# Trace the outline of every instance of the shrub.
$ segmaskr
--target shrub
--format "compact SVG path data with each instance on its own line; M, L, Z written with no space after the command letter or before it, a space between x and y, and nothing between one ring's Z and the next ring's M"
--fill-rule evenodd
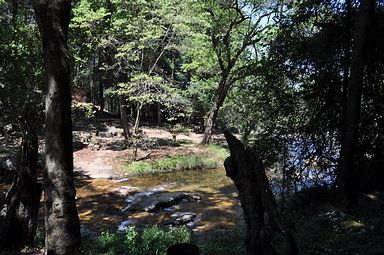
M125 235L106 232L102 232L100 236L93 243L86 240L84 244L89 251L90 249L90 254L102 254L113 255L117 254L138 255L166 255L167 248L172 245L177 243L190 242L191 238L191 232L185 227L177 227L161 228L155 225L156 226L147 227L140 233L133 227L128 228Z

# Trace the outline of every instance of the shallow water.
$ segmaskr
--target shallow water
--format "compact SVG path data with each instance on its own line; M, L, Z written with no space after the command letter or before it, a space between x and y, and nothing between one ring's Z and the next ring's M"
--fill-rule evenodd
M79 213L82 224L86 224L90 228L97 231L104 229L124 231L128 226L132 225L140 228L147 225L158 224L165 222L174 214L180 212L195 212L200 221L188 225L195 233L203 233L213 231L223 231L221 230L235 227L242 223L241 210L237 196L237 191L232 182L225 174L223 167L218 169L178 171L174 172L167 172L154 175L139 176L131 177L127 180L117 181L107 180L99 181L78 187L78 195ZM132 212L128 210L131 203L138 199L160 192L184 192L197 194L202 198L198 201L184 201L171 207L160 210L152 213L140 211L138 212ZM120 187L135 187L137 192L123 196L118 196L113 190Z

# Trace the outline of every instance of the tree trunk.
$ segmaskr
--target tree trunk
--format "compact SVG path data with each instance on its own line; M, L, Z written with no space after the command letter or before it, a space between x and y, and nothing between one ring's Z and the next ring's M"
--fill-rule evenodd
M99 101L100 111L103 112L104 110L104 89L103 82L99 82Z
M33 6L42 40L46 74L48 83L45 105L45 161L44 184L45 214L45 228L46 234L45 245L47 254L80 254L81 239L80 234L80 227L75 198L75 190L73 176L73 158L72 133L70 75L67 41L71 4L71 0L33 0Z
M144 104L141 103L137 104L136 112L136 116L135 123L133 129L133 134L137 134L139 126L140 118L141 114L141 110L143 105Z
M247 255L264 255L277 254L271 243L275 233L280 233L283 237L285 246L285 250L278 252L281 254L298 254L298 250L295 242L291 234L285 231L281 225L277 208L273 194L272 194L262 161L256 155L250 147L244 145L232 135L228 132L223 132L228 143L230 150L230 156L224 162L227 176L231 178L239 192L239 197L243 211L244 218L246 225L246 231L245 246Z
M365 59L369 35L369 29L374 13L375 0L361 0L358 23L356 29L352 54L350 76L348 84L348 94L346 104L342 137L341 141L340 162L338 180L338 184L343 198L347 201L349 205L357 204L358 174L355 164L356 145L358 141L358 128L360 121L360 113L363 84L363 79L365 67Z
M127 143L128 141L129 143L130 136L129 123L127 109L125 105L123 103L123 99L120 95L119 99L120 117L121 123L124 131L124 135Z
M211 138L212 134L212 130L216 121L216 120L219 110L223 103L227 95L228 91L232 84L227 84L224 78L220 83L215 95L212 107L209 113L208 117L206 121L204 134L202 142L203 145L206 145L210 143Z
M158 102L156 102L156 112L157 122L157 126L160 126L161 124L161 104Z
M0 228L0 249L15 248L33 244L37 226L37 219L39 207L39 203L41 194L41 184L37 184L37 170L38 148L38 142L35 130L23 130L22 144L18 166L18 171L11 188L6 197L7 205L7 210L5 218L1 221Z

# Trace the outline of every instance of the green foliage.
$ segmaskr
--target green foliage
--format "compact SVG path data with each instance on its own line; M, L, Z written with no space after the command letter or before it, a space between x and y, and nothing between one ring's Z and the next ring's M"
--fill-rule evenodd
M90 103L86 103L88 104L72 104L72 117L76 123L76 121L81 121L85 119L90 119L95 117L96 109L94 105Z
M173 244L189 242L191 239L191 234L189 230L185 227L180 227L176 228L172 227L168 229L161 229L156 226L152 226L144 229L141 235L141 239L140 246L141 254L145 255L146 254L153 254L166 255L166 251L169 246Z
M33 16L32 8L28 8L28 4L20 5L16 8L12 8L11 4L4 2L0 7L0 32L1 36L0 41L0 110L2 113L0 116L0 122L11 123L23 123L30 122L29 124L39 125L42 121L41 117L43 100L41 90L43 82L43 73L42 71L43 61L41 57L41 45L38 30L36 23L32 22ZM17 15L11 16L14 11Z
M7 147L1 146L0 146L0 154L9 154L15 151L15 150L16 149Z
M217 255L226 255L241 254L245 254L244 239L245 234L243 229L236 229L232 230L225 231L225 234L219 233L213 234L204 239L205 240L199 244L202 254Z
M167 171L182 170L201 169L205 169L216 168L222 166L225 158L228 156L228 151L220 146L214 145L208 145L201 154L197 155L182 155L170 157L159 159L155 161L135 161L123 166L123 171L132 174L142 174L162 172Z
M124 253L124 248L123 246L124 242L122 237L117 234L106 231L107 232L102 232L100 236L98 237L97 242L95 246L97 247L97 252L99 252L99 254L113 255L122 254Z
M41 230L37 230L34 242L34 246L39 248L43 248L45 245L45 232Z
M89 240L85 243L92 252L92 254L101 254L116 255L120 254L135 255L148 255L153 254L162 255L166 255L167 248L173 244L179 243L190 242L191 240L191 232L185 227L171 227L163 229L155 225L156 226L145 227L142 232L138 232L134 227L129 227L125 234L126 235L103 232L101 234L95 242Z

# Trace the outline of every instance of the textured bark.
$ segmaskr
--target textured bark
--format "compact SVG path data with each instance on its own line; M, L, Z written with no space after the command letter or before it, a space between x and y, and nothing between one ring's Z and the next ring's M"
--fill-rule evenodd
M227 176L231 178L239 192L239 196L246 225L246 233L245 244L247 255L264 255L277 254L274 248L272 247L271 242L275 233L279 233L283 235L285 241L286 247L284 251L280 251L279 254L297 254L298 252L295 242L291 234L284 230L280 222L277 208L273 194L272 194L262 161L256 155L250 147L244 145L232 135L228 132L224 132L227 141L230 149L230 156L224 162Z
M6 215L0 223L0 249L4 249L20 247L33 244L37 226L37 218L41 193L41 184L37 184L37 170L38 144L37 137L34 129L29 132L24 130L23 134L21 151L18 166L18 172L6 197L7 207Z
M348 92L346 104L342 137L340 156L340 162L338 180L338 184L344 198L350 205L357 203L358 177L358 171L356 168L355 163L356 145L358 141L358 128L360 121L360 113L364 74L366 58L366 53L369 35L369 29L374 13L375 0L361 0L358 23L356 28L351 62L350 76L348 82Z
M45 242L47 254L79 254L81 245L79 220L77 212L75 197L75 190L73 178L73 158L72 135L71 104L70 75L67 41L71 4L70 0L33 0L33 6L42 40L46 74L48 83L46 88L45 115L45 167L44 178L45 222L46 237Z

